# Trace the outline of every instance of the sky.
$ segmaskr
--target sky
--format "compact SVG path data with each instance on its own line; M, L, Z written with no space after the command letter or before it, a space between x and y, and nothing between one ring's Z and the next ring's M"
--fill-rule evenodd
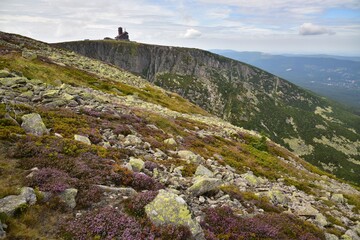
M360 56L360 0L191 0L43 0L0 0L0 31L16 33L47 42L57 42L88 39L102 39L106 37L115 37L117 33L117 27L121 26L129 32L130 39L134 41L153 44L188 47L193 47L203 49L230 49L240 51L260 51L268 53L321 54L331 54L351 56Z

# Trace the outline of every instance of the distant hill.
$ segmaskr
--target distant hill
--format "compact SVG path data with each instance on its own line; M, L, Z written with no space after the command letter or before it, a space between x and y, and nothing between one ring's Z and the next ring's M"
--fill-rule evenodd
M354 109L357 114L360 114L360 57L349 57L326 55L274 55L257 52L240 52L229 50L211 50L212 52L237 60L250 64L263 69L290 81L298 85L321 95L331 98Z
M287 147L308 161L339 176L360 183L360 117L349 112L337 104L327 100L301 88L287 81L258 68L207 51L196 49L162 46L111 40L83 41L61 43L56 45L76 52L117 66L137 74L145 78L149 81L167 90L175 92L208 111L238 126L264 133L277 143Z

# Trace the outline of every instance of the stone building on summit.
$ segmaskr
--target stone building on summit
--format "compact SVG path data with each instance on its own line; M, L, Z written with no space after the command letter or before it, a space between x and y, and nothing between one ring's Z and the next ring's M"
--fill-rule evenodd
M123 29L124 28L120 27L118 29L118 34L115 38L115 40L124 40L129 41L129 35L127 31L125 30L124 32Z

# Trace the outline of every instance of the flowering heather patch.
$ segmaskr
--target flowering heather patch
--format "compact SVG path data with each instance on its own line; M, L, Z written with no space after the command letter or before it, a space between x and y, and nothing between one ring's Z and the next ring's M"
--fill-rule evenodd
M156 168L159 168L159 165L157 163L150 161L146 161L144 167L150 171L152 171Z
M129 214L133 215L137 217L143 217L145 214L145 209L144 209L147 204L154 200L158 193L158 191L149 191L141 193L140 193L135 196L130 198L126 200L125 205L126 208Z
M135 172L133 175L133 177L132 181L130 185L136 190L138 191L141 190L156 190L163 189L164 187L163 185L155 180L149 176L143 173L139 173Z
M43 191L57 192L61 192L70 187L76 182L76 179L72 178L66 173L60 170L55 169L51 168L43 168L33 173L35 174L27 181L29 181L29 185L33 187L39 187L40 190Z
M118 239L126 240L143 239L155 239L155 234L151 232L151 228L140 224L135 218L126 215L122 212L120 210L108 207L106 207L85 214L77 218L64 223L62 228L65 234L63 234L71 239L85 240L90 239L103 239L107 240Z
M325 239L321 231L314 226L308 223L286 214L278 214L274 213L259 215L249 218L242 218L235 215L229 207L221 207L217 208L210 208L205 210L205 217L201 224L205 232L206 239L227 239L231 240L242 239L305 239L310 240Z

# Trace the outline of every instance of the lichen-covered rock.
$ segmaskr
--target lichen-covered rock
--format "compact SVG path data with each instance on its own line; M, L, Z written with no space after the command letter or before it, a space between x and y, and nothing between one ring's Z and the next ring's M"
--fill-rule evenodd
M219 189L217 188L221 185L222 181L216 178L200 177L196 179L193 185L189 188L188 187L188 192L189 192L194 196L199 196L205 193L212 191Z
M0 70L0 78L2 78L11 77L12 75L10 72L4 69L2 70Z
M312 204L307 203L306 205L300 206L295 209L295 213L300 216L303 216L315 218L319 211L312 206L310 205Z
M91 142L88 137L80 135L75 134L74 137L75 140L83 143L89 145L91 145Z
M337 203L341 203L341 204L345 203L345 200L343 194L334 194L331 196L331 200Z
M199 224L193 219L186 203L184 199L174 193L168 192L164 190L160 190L159 193L154 200L145 206L145 211L147 215L153 223L159 226L171 224L177 226L183 225L188 227L193 235L197 239L203 239L203 233L201 228Z
M52 90L48 90L43 93L43 97L46 98L53 98L57 96L59 92L59 90L58 90L50 89Z
M144 169L144 165L145 165L144 161L138 158L130 157L130 159L129 163L131 166L133 171L138 172L142 171Z
M78 192L78 190L74 188L70 188L65 190L59 195L61 201L68 207L72 209L74 209L76 206L76 199L75 199Z
M289 198L284 195L282 191L278 190L271 190L266 193L266 196L275 204L280 204L285 205L289 202Z
M168 145L174 145L172 146L177 145L177 142L173 139L175 138L170 138L165 140L164 139L164 143Z
M25 51L22 51L22 57L29 60L33 60L37 58L37 54L33 52L27 50L23 50Z
M249 185L254 186L255 186L265 183L266 181L260 177L256 177L252 172L248 172L246 173L241 175L248 183Z
M178 156L183 159L194 163L200 163L202 160L201 156L198 155L188 150L182 150L178 151Z
M102 190L106 191L107 192L117 193L123 196L132 196L137 194L137 193L133 188L127 187L113 187L102 185L95 185L98 187Z
M196 170L195 175L196 176L200 176L213 177L214 175L214 173L204 166L203 165L199 165Z
M27 204L32 205L36 203L36 197L35 193L33 189L28 187L23 187L20 194L18 195L11 195L4 198L0 199L0 213L4 213L9 216L13 216L14 212L20 207L25 204Z
M342 235L342 239L346 240L350 239L348 240L360 240L360 238L355 231L354 231L350 229L346 231L344 235Z
M315 223L320 226L323 227L327 226L329 224L326 217L322 214L320 213L316 215L315 219Z
M30 113L32 114L27 114L23 116L22 117L22 121L23 121L21 126L25 131L27 133L39 136L41 136L45 134L48 134L49 132L42 120L41 116L39 114L35 113Z

